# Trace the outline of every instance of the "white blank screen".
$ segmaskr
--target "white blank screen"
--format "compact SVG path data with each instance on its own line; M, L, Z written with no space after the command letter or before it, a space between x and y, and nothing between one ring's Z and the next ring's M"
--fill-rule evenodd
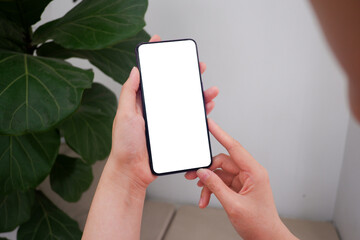
M155 173L159 174L210 166L211 162L211 154L208 136L200 76L196 45L194 41L190 40L180 40L182 41L163 42L143 44L138 47L138 55L141 74L143 92L150 144L152 165Z

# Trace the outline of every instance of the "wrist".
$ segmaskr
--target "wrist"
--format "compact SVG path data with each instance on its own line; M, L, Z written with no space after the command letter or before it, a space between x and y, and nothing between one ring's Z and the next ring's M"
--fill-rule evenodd
M261 227L257 226L250 231L242 235L243 238L247 240L270 240L274 239L279 240L298 240L288 229L283 223L279 217L278 218L277 220L273 219L271 219L276 221L267 222L270 223L262 226L265 226L261 228Z
M280 218L279 218L277 222L276 227L275 226L272 236L271 234L271 238L268 238L269 239L287 240L297 240L299 239L295 237L285 225ZM263 238L266 239L267 239L267 238Z
M115 189L119 189L120 188L125 191L131 192L131 196L138 197L145 197L147 185L141 182L133 171L129 167L124 164L119 163L119 161L109 156L101 177L106 183L108 185Z

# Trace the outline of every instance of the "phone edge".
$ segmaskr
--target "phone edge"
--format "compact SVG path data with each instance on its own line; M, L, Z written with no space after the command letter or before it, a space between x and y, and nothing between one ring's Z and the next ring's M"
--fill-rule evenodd
M205 100L204 91L201 73L199 56L198 51L198 47L197 43L194 39L190 38L186 38L180 39L169 40L150 42L142 42L137 44L135 48L135 52L138 70L139 70L140 82L139 88L140 88L142 104L143 116L145 124L145 128L146 142L149 158L149 163L150 169L153 174L157 176L161 176L180 173L184 172L193 171L203 168L207 168L211 166L213 161L212 158L212 151L209 131L206 108ZM202 167L187 169L162 173L158 173L153 169L151 150L148 128L146 113L145 101L142 82L141 68L140 63L139 56L139 52L138 50L140 46L146 44L150 44L166 42L186 41L188 40L194 42L195 46L196 53L198 66L198 69L200 81L203 104L205 115L205 120L207 131L209 151L210 151L210 161L209 165Z

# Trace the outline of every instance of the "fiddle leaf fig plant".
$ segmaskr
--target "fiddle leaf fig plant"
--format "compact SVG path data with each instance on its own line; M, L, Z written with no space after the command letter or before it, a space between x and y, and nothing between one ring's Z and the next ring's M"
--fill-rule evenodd
M52 190L66 201L75 202L79 200L83 192L88 189L93 179L91 165L97 161L107 157L111 148L111 140L112 122L116 112L117 101L113 92L99 83L93 83L94 75L92 69L82 69L69 63L68 58L84 58L119 84L123 84L136 60L134 49L138 43L148 41L150 36L142 29L145 25L144 17L147 7L147 0L82 0L62 17L46 23L36 29L32 26L39 21L43 12L52 0L0 0L0 232L12 231L19 226L17 239L81 239L81 233L78 224L55 205L37 187L45 178L49 177ZM59 149L62 140L80 157L76 158L60 154Z

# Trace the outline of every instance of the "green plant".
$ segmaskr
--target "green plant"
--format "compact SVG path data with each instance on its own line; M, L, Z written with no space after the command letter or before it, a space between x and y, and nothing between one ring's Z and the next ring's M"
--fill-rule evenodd
M89 187L92 180L91 164L106 157L109 153L111 146L111 134L112 122L115 115L117 103L115 95L109 89L98 83L92 83L94 75L91 69L86 70L73 66L65 60L72 57L87 59L91 63L120 84L124 82L131 68L135 63L134 47L140 42L148 41L149 37L144 30L144 16L147 6L147 0L84 0L62 17L41 26L33 32L32 25L39 21L42 13L51 0L0 0L0 224L0 232L11 231L20 225L18 232L18 239L78 239L82 235L77 223L58 208L42 193L35 188L49 175L52 189L65 200L71 202L78 201L84 191ZM66 144L81 157L75 158L59 154L60 140L62 136L65 140Z

